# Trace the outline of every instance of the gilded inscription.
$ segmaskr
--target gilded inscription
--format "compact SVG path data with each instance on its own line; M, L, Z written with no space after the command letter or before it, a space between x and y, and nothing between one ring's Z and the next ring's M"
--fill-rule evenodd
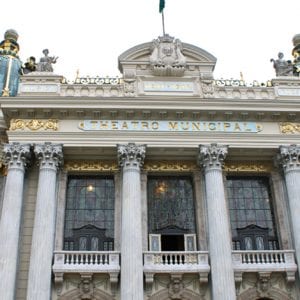
M10 128L9 130L13 131L20 130L24 130L27 128L32 131L43 130L50 130L57 131L58 129L58 120L51 119L47 120L40 120L36 119L28 120L16 119L12 119L10 123Z
M153 162L149 162L149 161L144 164L143 168L145 171L149 171L156 172L156 171L163 172L171 172L176 171L174 172L183 171L188 172L196 170L198 170L198 167L196 163L197 162L189 161L182 162L178 161L171 161Z
M271 172L273 167L271 163L263 162L225 162L224 169L224 171L229 172L233 172L258 173L267 173Z

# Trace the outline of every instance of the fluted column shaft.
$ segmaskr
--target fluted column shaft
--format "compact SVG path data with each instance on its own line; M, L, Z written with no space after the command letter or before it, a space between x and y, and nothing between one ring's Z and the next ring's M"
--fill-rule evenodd
M52 261L54 245L55 229L56 203L56 178L57 170L62 160L62 145L53 145L50 143L46 143L42 145L36 145L34 150L40 166L35 214L33 234L31 249L29 273L27 293L27 300L49 300L51 297L51 285Z
M23 193L24 177L25 169L30 157L30 145L20 145L19 143L5 144L3 149L5 162L8 168L7 173L7 178L4 193L2 212L2 215L0 221L0 277L0 299L13 300L15 299L15 290L17 273L19 244L20 227L22 211Z
M295 145L289 146L280 146L280 152L279 159L282 165L284 172L287 191L290 210L291 221L293 237L296 255L297 262L299 266L300 260L300 218L299 220L300 212L300 147Z
M142 222L141 199L141 179L140 168L143 163L145 155L145 146L140 146L130 143L127 145L118 145L118 151L119 163L122 168L123 183L122 186L122 218L121 241L121 300L132 300L143 299L143 263L142 240Z
M231 300L236 299L235 290L234 272L232 266L231 243L229 216L225 198L222 170L223 161L227 153L227 146L217 146L215 143L210 146L200 146L199 162L204 169L205 175L205 180L208 217L209 237L209 249L211 268L212 290L212 295L214 300Z

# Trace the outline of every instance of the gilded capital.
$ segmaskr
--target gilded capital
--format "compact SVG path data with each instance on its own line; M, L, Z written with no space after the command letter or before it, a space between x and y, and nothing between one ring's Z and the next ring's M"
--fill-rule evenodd
M129 143L125 145L117 145L118 157L118 162L120 167L128 166L134 164L138 164L139 167L142 167L144 162L146 151L146 145L137 145L134 143Z
M24 169L25 167L29 165L31 157L30 149L30 145L28 144L22 144L16 142L12 143L4 144L3 153L3 158L4 164L8 166L8 168L17 167Z
M217 168L217 169L221 169L223 165L226 156L228 152L228 146L224 145L220 145L220 146L215 143L214 143L209 146L203 145L199 145L199 165L206 169Z
M280 146L279 151L280 149L280 152L278 156L279 163L280 163L285 171L288 171L294 169L299 169L300 171L300 146L293 144L294 145L286 146Z
M54 168L56 169L62 165L63 161L63 159L62 144L53 144L49 142L44 143L46 144L36 144L34 148L34 152L36 157L39 162L40 168Z

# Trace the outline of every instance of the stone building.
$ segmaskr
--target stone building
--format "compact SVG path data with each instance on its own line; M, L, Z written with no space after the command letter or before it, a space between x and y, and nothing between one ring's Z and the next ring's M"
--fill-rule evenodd
M120 55L118 60L122 78L77 78L72 84L50 70L55 58L46 56L38 63L32 58L23 69L23 75L9 73L9 68L17 57L8 52L11 43L16 46L16 35L7 37L2 45L0 67L1 75L1 142L3 150L1 183L0 256L0 298L8 300L93 300L197 300L251 300L262 299L277 300L300 299L298 265L300 258L300 82L298 74L299 36L294 36L294 62L286 62L280 57L273 63L278 76L264 84L247 84L242 80L218 80L212 75L217 59L205 50L166 35L129 49ZM13 94L10 88L10 78L16 84L16 77L10 76L17 76L19 84L17 93Z

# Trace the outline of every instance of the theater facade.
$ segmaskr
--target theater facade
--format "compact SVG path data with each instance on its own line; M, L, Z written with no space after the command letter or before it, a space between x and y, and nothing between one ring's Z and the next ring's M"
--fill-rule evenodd
M277 300L300 299L298 264L300 259L300 84L298 63L300 38L297 34L293 40L294 61L274 60L274 78L263 84L255 82L248 84L241 80L219 80L214 78L215 57L203 49L167 35L133 47L121 54L118 59L121 78L78 77L71 83L51 69L55 61L46 54L38 63L31 59L18 76L17 37L11 32L0 45L1 120L0 124L3 155L1 163L0 276L0 298L8 300L143 300L235 300Z

